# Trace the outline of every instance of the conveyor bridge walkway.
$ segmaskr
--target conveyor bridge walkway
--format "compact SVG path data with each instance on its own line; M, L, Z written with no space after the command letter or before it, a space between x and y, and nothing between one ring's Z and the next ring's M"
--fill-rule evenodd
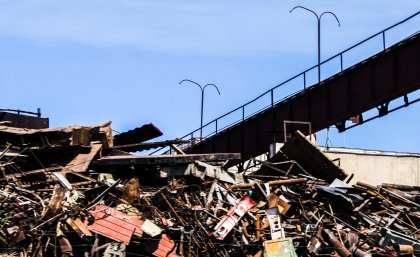
M405 26L410 22L420 29L420 11L411 16L384 30L377 33L332 57L322 62L320 67L322 72L333 63L336 63L338 73L324 79L319 83L310 84L308 80L310 74L315 74L318 66L314 66L272 88L245 104L209 122L202 127L186 135L182 139L194 139L188 149L187 153L227 153L232 152L241 153L243 161L268 151L271 143L275 142L284 142L284 127L293 125L287 121L295 121L306 122L311 125L312 133L335 125L340 132L354 126L362 124L369 120L386 115L390 112L417 102L420 98L410 99L420 87L420 34L416 31L404 35L404 39L391 42L395 35L396 28ZM380 45L375 54L355 64L345 65L348 60L354 58L351 53L364 45L368 45L370 50L374 44ZM291 94L284 98L278 100L279 92L296 84L300 84ZM373 109L378 109L375 116L367 118L362 114ZM394 108L390 101L401 101L401 105ZM347 127L352 116L358 123ZM197 139L201 129L204 136L201 140Z

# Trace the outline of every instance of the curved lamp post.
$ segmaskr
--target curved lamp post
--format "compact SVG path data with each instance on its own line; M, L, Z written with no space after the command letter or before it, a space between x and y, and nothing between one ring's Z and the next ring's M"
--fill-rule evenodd
M289 11L290 13L296 9L300 8L310 12L314 14L315 15L317 19L318 31L318 83L320 83L321 77L320 67L321 59L321 48L320 41L321 35L320 31L321 27L321 19L324 14L329 14L333 15L338 23L339 28L341 26L340 22L337 17L333 12L328 11L324 12L319 15L315 12L312 10L302 6L297 6L295 7Z
M213 84L207 84L203 87L199 84L193 81L188 79L185 79L179 82L179 84L182 84L184 82L188 82L192 83L196 85L200 88L201 92L201 114L200 131L200 140L202 139L202 135L203 121L203 115L204 97L204 92L207 86L213 86L217 91L220 96L220 92L217 86Z

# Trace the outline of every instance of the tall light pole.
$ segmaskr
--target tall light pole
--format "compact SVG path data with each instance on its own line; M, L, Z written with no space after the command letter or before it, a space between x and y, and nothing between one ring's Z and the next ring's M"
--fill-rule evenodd
M339 28L341 26L340 22L337 17L333 12L328 11L324 12L319 15L315 12L312 10L302 6L297 6L295 7L289 11L290 13L294 10L299 8L303 9L312 13L316 16L317 20L318 30L318 83L320 83L321 77L320 65L321 63L321 43L320 45L321 37L321 19L324 14L330 14L334 16L338 23Z
M182 84L184 82L190 82L198 86L201 90L201 114L200 131L200 140L202 139L202 135L203 121L203 115L204 97L204 92L207 86L213 86L217 91L220 96L220 92L217 86L213 84L207 84L203 87L199 84L193 81L188 79L185 79L179 82L179 84Z

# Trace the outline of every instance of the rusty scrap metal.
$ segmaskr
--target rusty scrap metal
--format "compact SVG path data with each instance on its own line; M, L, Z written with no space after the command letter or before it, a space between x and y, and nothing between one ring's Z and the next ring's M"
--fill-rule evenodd
M115 146L110 123L92 127L76 126L58 129L30 130L26 132L10 127L0 132L0 218L0 256L127 256L197 256L291 256L418 256L420 252L420 189L414 186L383 184L375 186L360 182L351 185L344 172L307 142L303 139L291 140L284 153L280 152L267 161L250 160L245 169L227 169L223 164L230 160L240 160L239 154L183 154L181 148L173 155L134 155L123 152L123 143L142 144L141 140L140 130L128 131ZM152 128L151 135L158 131ZM5 139L13 139L11 144Z

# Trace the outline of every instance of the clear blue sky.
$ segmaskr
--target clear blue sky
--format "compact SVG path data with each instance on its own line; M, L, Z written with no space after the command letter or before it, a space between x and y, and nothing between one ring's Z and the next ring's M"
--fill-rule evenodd
M204 121L209 121L246 102L268 89L317 63L316 40L316 21L313 15L302 10L288 13L293 6L302 5L318 12L333 11L339 18L342 26L338 27L332 16L325 16L322 21L322 60L338 52L420 10L420 0L381 1L369 0L337 1L333 0L313 1L173 1L105 0L90 1L15 0L0 2L0 80L1 108L42 109L43 115L49 117L51 126L82 125L94 125L112 119L114 130L123 131L153 121L165 134L159 140L181 137L200 125L200 91L192 85L177 85L183 79L190 79L202 84L213 83L219 87L221 95L210 87L206 92ZM413 152L420 152L420 105L416 104L341 134L331 129L330 137L333 146L340 146ZM420 16L409 24L389 35L390 41L403 38L420 29ZM357 51L346 60L348 64L369 53L374 53L379 41ZM324 144L326 132L320 132L319 143Z

